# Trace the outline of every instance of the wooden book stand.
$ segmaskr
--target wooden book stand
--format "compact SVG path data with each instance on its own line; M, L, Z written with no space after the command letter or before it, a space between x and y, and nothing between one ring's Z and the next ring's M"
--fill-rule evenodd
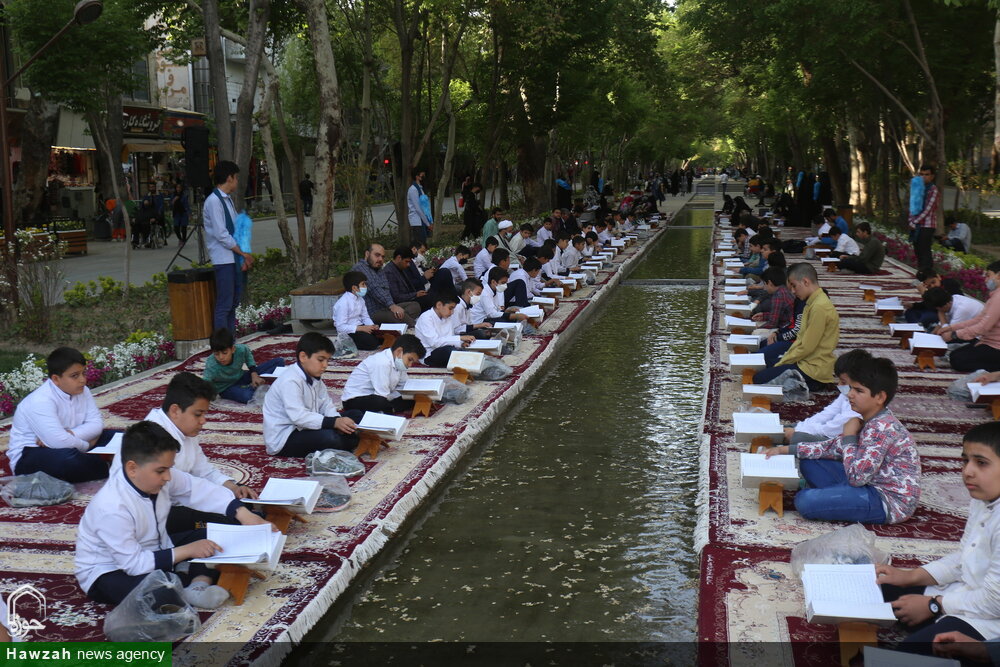
M757 395L759 396L753 396L751 402L751 407L758 408L763 408L768 411L771 411L771 400L769 396Z
M782 484L774 482L761 482L759 489L759 515L763 515L768 509L773 509L779 517L783 517L783 500L782 495L784 488Z
M387 332L382 333L382 342L378 350L382 350L389 349L396 342L397 338L397 334L394 332Z
M839 266L839 262L827 262L826 264L828 272L834 273L838 272Z
M917 365L920 370L924 370L927 368L936 369L935 362L935 355L933 350L925 349L917 349Z
M908 341L911 339L914 332L910 331L903 331L899 332L901 340L900 343L900 349L909 349Z
M467 384L471 378L470 374L468 370L460 367L453 368L453 373L452 378L457 381L463 384Z
M572 288L566 285L562 285L563 292L563 296L564 298L568 298L572 293Z
M292 521L297 521L308 524L308 520L304 516L289 511L281 507L271 506L266 506L265 514L265 518L276 526L284 534L288 535L288 530Z
M733 347L733 354L747 354L749 351L747 346L743 345L737 345Z
M223 588L229 592L235 605L243 605L251 577L264 580L266 575L258 570L235 564L220 564L214 567L221 573L217 585Z
M380 437L376 434L368 431L359 430L359 444L353 454L360 459L364 454L368 454L371 461L376 460L380 451L383 447L388 448L388 444Z
M748 333L745 328L741 327L734 327L731 331L731 333L736 334L742 335Z
M757 436L752 439L750 445L750 453L757 453L761 449L766 449L772 446L773 443L770 437L766 436Z
M881 322L884 326L895 322L896 316L896 311L881 311Z
M992 413L994 420L1000 420L1000 398L994 398L991 404Z
M756 372L755 369L749 368L744 368L742 372L742 384L753 384L753 378Z
M875 302L876 300L875 290L866 289L864 290L863 299L865 302Z
M429 396L425 394L416 394L414 397L414 406L411 414L411 418L414 418L421 414L426 417L429 417L432 404Z
M851 621L838 624L838 639L840 646L840 664L844 667L849 667L851 661L864 646L877 646L876 626L868 623Z

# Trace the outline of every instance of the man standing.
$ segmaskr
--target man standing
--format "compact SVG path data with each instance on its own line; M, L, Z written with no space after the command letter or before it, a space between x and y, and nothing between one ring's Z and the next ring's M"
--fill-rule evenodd
M423 170L415 172L412 184L407 193L407 210L411 241L426 241L428 232L433 232L433 227L424 212L420 200L424 193L422 185L426 174Z
M310 175L306 174L304 180L300 182L299 187L300 196L303 206L303 214L307 216L311 215L311 211L313 203L313 194L316 187L310 179Z
M727 171L723 170L719 176L718 181L721 186L721 192L724 196L727 191L727 186L729 178Z
M207 246L215 274L216 298L213 320L213 329L227 328L231 331L236 332L236 308L240 301L243 279L235 258L240 255L244 260L241 270L248 271L253 263L253 257L248 253L242 251L234 239L236 212L230 195L238 188L239 167L231 161L222 161L217 164L214 174L215 189L205 200L203 207L203 218Z
M371 320L376 324L405 322L408 326L414 326L416 317L421 313L420 305L413 301L395 304L391 295L386 275L383 271L385 252L383 245L373 243L366 249L364 259L353 266L351 270L360 272L366 276L367 292L364 299Z
M919 176L923 179L925 186L923 209L918 214L909 216L909 227L915 232L914 247L918 262L918 270L928 270L933 268L933 260L931 252L931 247L936 227L936 217L938 204L940 199L939 190L934 183L935 175L935 168L928 165L922 165L919 169Z

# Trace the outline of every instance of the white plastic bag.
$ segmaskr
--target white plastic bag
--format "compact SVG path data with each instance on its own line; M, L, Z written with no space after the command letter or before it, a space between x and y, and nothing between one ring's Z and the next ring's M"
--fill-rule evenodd
M504 379L508 377L513 373L513 368L494 358L488 356L484 358L483 368L477 376L477 379L489 381L495 381Z
M349 477L364 474L365 470L364 466L352 452L333 449L327 449L321 451L308 454L305 459L306 468L312 475L331 476L344 476ZM320 481L318 477L316 481Z
M791 566L794 574L800 578L805 564L888 564L888 556L875 547L875 535L860 524L853 524L800 543L793 548L791 555Z
M343 359L353 358L358 356L358 350L355 343L348 334L339 334L334 342L335 348L334 358Z
M444 380L444 385L441 402L444 403L461 404L467 402L469 395L469 389L466 385L451 378Z
M308 477L307 480L318 482L322 487L322 492L316 506L316 512L334 512L344 509L350 504L352 493L345 476L337 475L320 474Z
M947 389L947 395L952 399L961 402L968 403L973 401L973 397L967 385L988 372L984 370L978 370L954 381Z
M175 642L200 630L201 623L197 613L182 597L183 585L178 575L153 569L119 605L106 616L104 624L104 633L111 642L137 642L141 641L164 642Z
M57 479L41 471L34 473L7 478L8 482L0 490L0 496L12 507L46 506L60 504L68 501L73 498L74 489L72 485L65 481Z

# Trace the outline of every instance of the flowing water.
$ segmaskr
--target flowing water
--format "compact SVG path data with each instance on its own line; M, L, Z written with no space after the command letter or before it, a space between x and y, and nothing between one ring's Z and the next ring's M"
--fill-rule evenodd
M493 429L483 445L469 455L466 467L396 549L348 601L336 605L307 640L345 642L423 642L436 640L477 642L686 641L694 640L698 560L692 546L698 476L698 427L703 405L706 287L620 286L556 360L543 379L519 398L517 410ZM705 278L711 229L669 230L632 276L648 278ZM677 224L711 224L711 211L693 211L680 214Z

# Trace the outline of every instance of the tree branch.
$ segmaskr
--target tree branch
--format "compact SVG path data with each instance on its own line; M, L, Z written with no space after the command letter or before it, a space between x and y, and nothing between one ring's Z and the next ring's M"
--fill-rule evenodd
M877 86L911 121L915 128L926 140L932 144L936 144L935 140L931 137L916 118L900 100L883 84L874 76L852 58L842 49L839 49L847 61L857 69Z

